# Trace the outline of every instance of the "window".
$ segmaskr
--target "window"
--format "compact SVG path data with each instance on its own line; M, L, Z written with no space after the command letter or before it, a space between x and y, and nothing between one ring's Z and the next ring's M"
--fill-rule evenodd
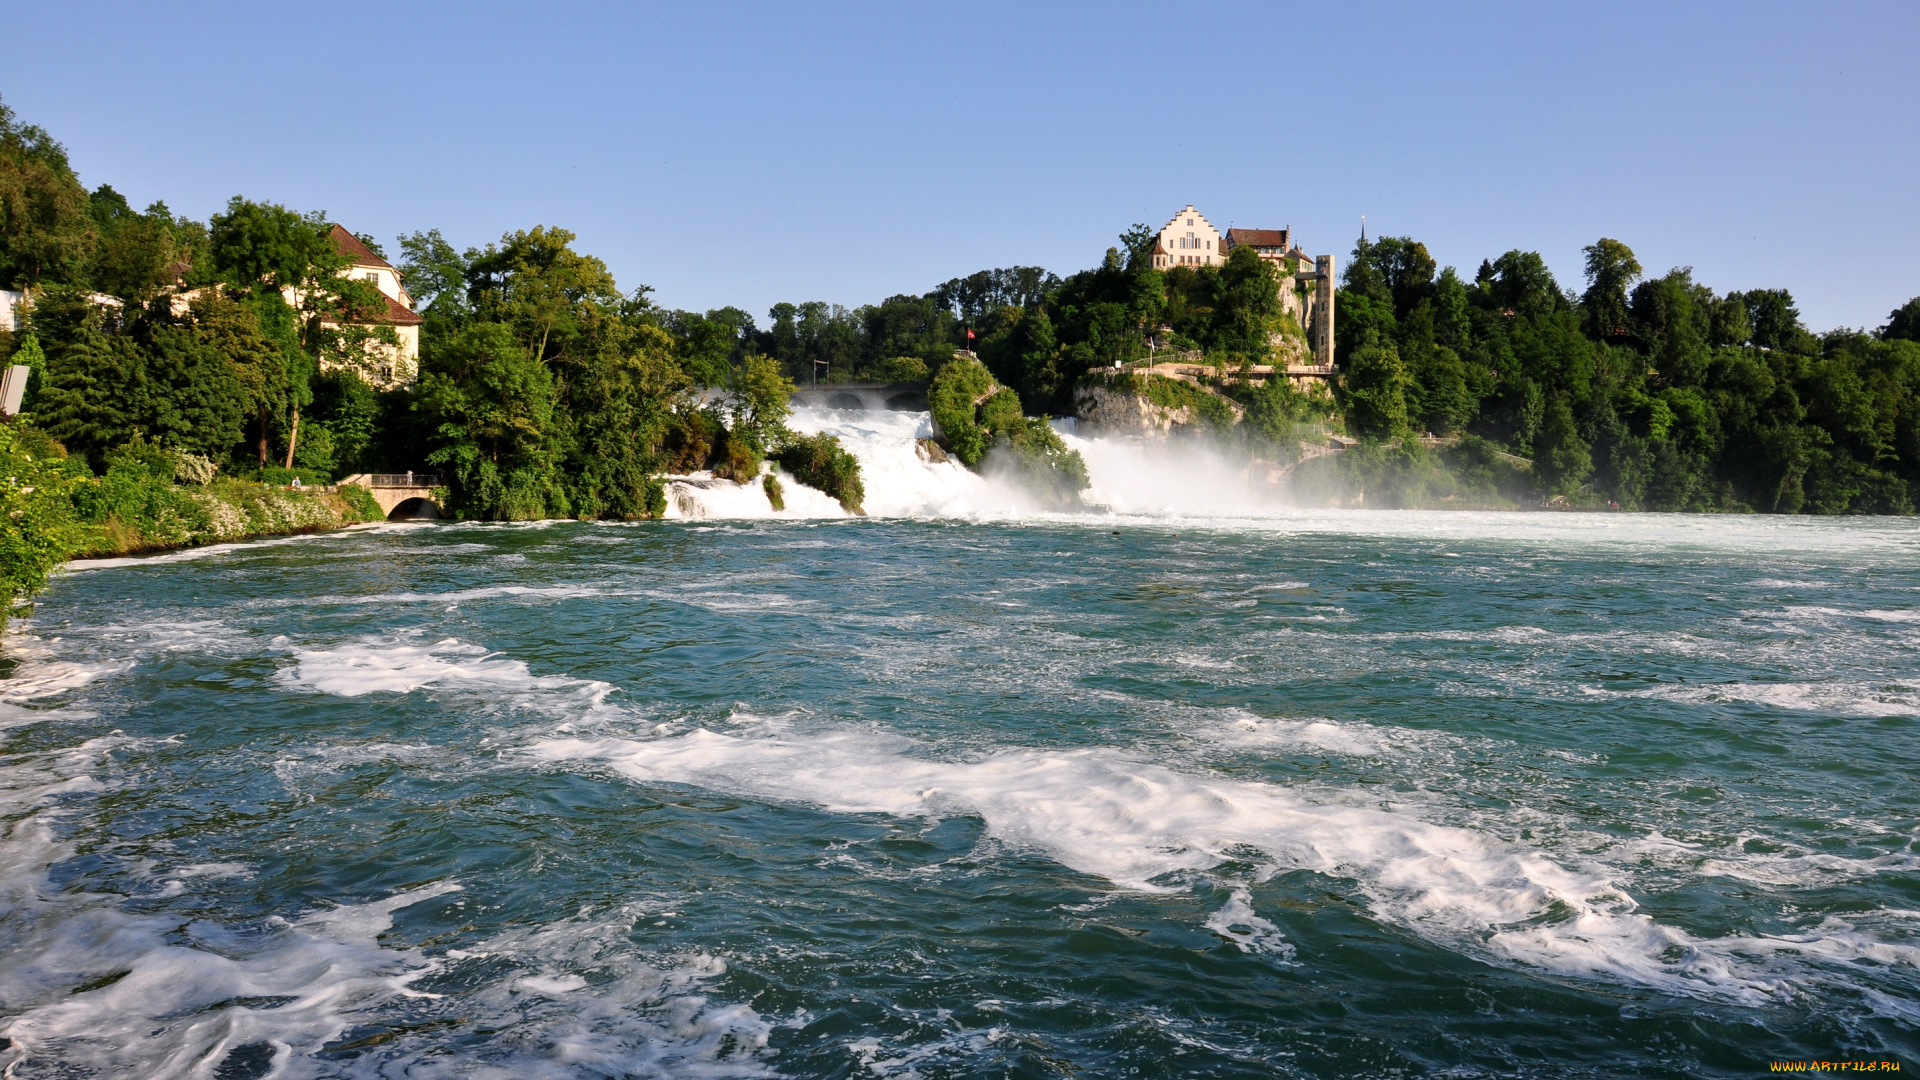
M1192 226L1195 224L1194 219L1186 219L1185 225Z

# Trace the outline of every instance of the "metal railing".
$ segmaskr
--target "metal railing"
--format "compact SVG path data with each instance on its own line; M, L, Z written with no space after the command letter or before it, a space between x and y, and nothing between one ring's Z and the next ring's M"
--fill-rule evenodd
M403 488L436 487L442 485L443 480L440 474L412 472L396 474L357 474L341 479L340 484L352 484L375 488Z

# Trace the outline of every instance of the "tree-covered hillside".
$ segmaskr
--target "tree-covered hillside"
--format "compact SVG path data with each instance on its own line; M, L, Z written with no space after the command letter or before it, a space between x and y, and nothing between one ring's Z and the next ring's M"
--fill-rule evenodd
M343 278L326 215L238 197L204 223L181 218L159 203L137 212L110 187L84 188L57 141L0 106L0 287L30 291L26 327L0 341L0 354L35 369L26 419L100 470L116 447L139 441L207 457L231 476L324 480L359 471L445 470L457 512L474 517L643 517L661 510L660 474L703 467L744 479L789 441L774 402L792 382L929 379L968 348L1030 416L1069 414L1089 370L1145 356L1150 335L1170 349L1202 354L1223 372L1298 355L1305 340L1284 291L1308 289L1243 247L1218 267L1152 269L1150 228L1131 227L1094 267L1061 278L1033 266L987 270L854 309L817 301L774 304L763 323L736 306L695 313L658 307L646 286L620 288L603 261L575 250L570 232L546 226L508 232L496 243L460 251L431 229L399 238L393 255L424 319L419 381L385 390L365 367L366 343L391 332L362 318L380 302L369 285ZM1469 281L1408 237L1361 242L1344 265L1336 350L1343 372L1332 403L1224 378L1219 397L1151 384L1140 392L1179 397L1238 448L1274 459L1296 451L1302 420L1323 421L1395 453L1419 455L1421 432L1528 459L1538 494L1630 508L1836 513L1912 512L1920 492L1920 299L1874 330L1807 331L1785 290L1716 294L1681 269L1649 278L1625 244L1604 238L1588 248L1584 290L1563 289L1538 254L1516 250L1483 262ZM739 404L723 412L701 388L728 388Z
M1682 268L1648 277L1627 244L1605 238L1586 248L1584 291L1562 290L1537 253L1513 251L1481 264L1471 281L1438 266L1423 244L1402 236L1358 244L1344 274L1337 326L1348 427L1372 439L1393 439L1411 430L1478 435L1534 461L1534 478L1548 494L1590 493L1630 509L1842 513L1913 513L1920 474L1920 299L1907 303L1876 332L1843 329L1816 336L1803 327L1791 296L1782 289L1717 294Z

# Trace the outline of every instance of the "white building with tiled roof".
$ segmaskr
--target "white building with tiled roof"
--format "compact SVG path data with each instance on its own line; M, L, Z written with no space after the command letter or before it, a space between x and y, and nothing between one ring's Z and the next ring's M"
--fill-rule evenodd
M1275 267L1281 309L1293 326L1273 334L1273 347L1280 353L1309 351L1320 366L1330 365L1333 351L1334 289L1334 260L1332 256L1310 256L1293 239L1290 228L1276 229L1230 228L1224 235L1190 204L1160 229L1152 253L1152 267L1164 271L1187 267L1221 266L1234 249L1246 246Z
M397 347L377 342L368 343L370 370L363 372L375 385L388 386L411 382L418 372L420 327L425 320L412 310L412 300L395 268L342 226L333 224L330 236L340 254L351 260L349 267L341 272L343 276L365 281L379 290L385 300L385 310L368 320L369 324L390 326L398 339Z
M1164 270L1185 266L1218 266L1224 263L1226 254L1220 234L1190 203L1184 210L1169 221L1161 230L1152 257L1152 267Z

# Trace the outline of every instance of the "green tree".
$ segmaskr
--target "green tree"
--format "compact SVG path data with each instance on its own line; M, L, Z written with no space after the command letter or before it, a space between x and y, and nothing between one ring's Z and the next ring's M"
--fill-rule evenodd
M757 452L765 454L779 442L785 430L784 424L791 411L789 399L796 386L780 372L780 366L769 357L756 354L745 358L732 374L727 386L733 397L731 414L733 430L743 433Z
M956 359L936 372L929 388L930 411L936 430L965 465L973 468L982 460L989 444L989 432L977 417L977 405L995 392L997 386L987 368L977 360Z
M170 269L181 254L171 214L162 203L154 203L145 214L133 211L123 196L105 184L89 195L88 210L96 238L92 246L86 276L93 288L136 304L145 301L170 282Z
M241 292L299 287L334 276L348 264L329 237L329 225L322 213L299 214L278 204L253 202L237 195L230 199L225 212L212 217L208 243L212 265L219 278Z
M105 451L128 441L142 430L141 419L150 412L145 366L132 340L104 333L99 310L91 304L83 290L56 286L40 293L33 314L36 333L47 341L47 377L39 398L39 426L72 451L88 458L97 468L103 464Z
M1913 341L1920 341L1920 297L1915 297L1890 313L1888 323L1881 329L1880 334L1883 338Z
M1609 340L1627 333L1628 315L1628 291L1641 275L1643 269L1628 246L1616 240L1604 238L1583 249L1588 287L1581 299L1582 328L1593 340Z
M1696 386L1705 378L1710 357L1709 343L1716 300L1710 290L1693 282L1689 268L1679 268L1662 277L1641 283L1634 291L1631 312L1636 331L1654 368L1673 385Z
M1348 426L1355 434L1367 439L1382 440L1395 438L1407 433L1409 426L1405 396L1412 383L1395 345L1375 341L1358 348L1346 361L1344 380Z
M277 293L268 293L241 304L218 290L205 290L192 301L189 318L194 329L224 360L236 386L244 415L252 419L258 464L265 466L269 460L269 440L274 418L287 407L289 392L288 352L298 350L291 338L293 316ZM258 313L263 306L279 315L283 341L275 342L263 331Z
M1281 310L1279 277L1272 263L1261 257L1252 247L1242 246L1231 252L1220 270L1210 347L1258 362L1268 359L1270 338L1278 329Z
M515 231L470 258L466 273L469 297L479 318L510 326L530 355L545 362L565 364L572 350L583 347L596 319L603 318L624 299L603 260L571 250L575 234L563 229L538 226L531 230Z
M147 439L164 446L220 459L240 440L248 403L245 389L218 346L206 336L182 326L160 325L148 331L142 348L149 409L139 421Z
M576 516L628 520L660 515L665 509L664 490L654 478L663 463L658 449L668 431L668 404L689 382L672 358L674 343L667 331L649 324L627 325L615 323L602 326L596 348L571 367L556 414L562 414L570 431L570 445L564 462L570 502ZM763 404L760 414L770 416L776 411L771 404Z
M1806 353L1814 352L1814 344L1801 323L1799 313L1788 290L1752 290L1744 294L1754 346Z
M8 366L26 366L30 370L22 401L22 413L31 413L37 408L41 389L45 381L46 358L37 336L28 330L20 337L8 362Z
M420 384L416 408L435 434L435 446L428 463L446 466L454 511L460 516L497 520L525 520L564 515L566 509L550 441L554 424L554 386L548 368L526 349L511 325L481 321L435 349Z
M92 240L92 224L87 213L87 193L70 166L65 149L39 126L20 124L13 110L0 101L0 287L17 288L47 283L79 283Z
M11 616L25 613L25 603L44 586L50 573L67 559L78 539L73 523L72 494L80 481L43 434L22 424L0 425L0 631Z
M1537 253L1514 250L1506 253L1490 264L1491 277L1483 283L1494 305L1504 316L1507 311L1519 317L1537 317L1549 314L1564 307L1565 300L1543 258Z
M1556 396L1548 403L1541 432L1536 442L1534 461L1535 474L1545 490L1552 494L1572 494L1592 472L1592 462L1588 445L1579 433L1570 405L1564 397Z
M1714 300L1711 307L1710 332L1710 344L1716 347L1746 345L1752 337L1752 332L1744 293L1730 292L1724 297Z

